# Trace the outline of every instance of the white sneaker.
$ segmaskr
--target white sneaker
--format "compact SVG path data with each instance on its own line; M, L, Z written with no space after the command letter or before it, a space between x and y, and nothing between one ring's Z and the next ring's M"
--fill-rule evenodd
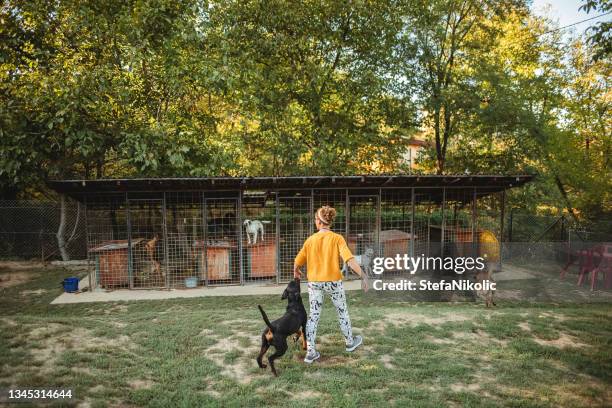
M363 343L363 339L362 336L358 335L353 337L353 343L349 345L346 346L346 350L347 352L351 352L358 348Z
M304 359L304 362L308 364L310 364L316 360L318 360L321 356L319 352L315 350L313 353L307 353L307 354Z

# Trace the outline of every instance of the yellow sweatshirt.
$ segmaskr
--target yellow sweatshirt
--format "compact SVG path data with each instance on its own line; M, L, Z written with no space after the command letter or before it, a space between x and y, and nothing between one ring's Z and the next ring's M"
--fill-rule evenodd
M339 258L346 262L353 257L353 256L343 236L334 232L327 230L321 230L308 238L297 255L294 263L299 266L307 264L307 275L308 281L315 282L336 281L342 279L339 264Z

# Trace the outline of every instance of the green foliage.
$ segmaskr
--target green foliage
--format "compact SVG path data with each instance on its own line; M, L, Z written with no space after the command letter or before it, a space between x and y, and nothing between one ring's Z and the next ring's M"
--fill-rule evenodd
M612 22L608 21L600 21L595 26L590 28L590 37L587 39L588 43L596 47L593 57L594 60L599 60L609 58L612 54ZM609 14L612 10L612 2L609 0L583 0L583 5L579 8L588 13L594 11L600 14Z
M419 171L445 173L539 173L536 185L511 194L516 205L534 209L548 207L596 217L610 213L609 157L610 153L609 60L597 57L607 37L596 38L597 47L586 46L583 37L564 44L559 32L550 33L550 22L532 15L524 0L464 1L437 0L429 2L401 0L296 2L288 0L217 1L191 0L74 1L4 0L0 13L0 191L38 189L49 178L90 178L126 176L298 175L408 172L403 157L409 139L417 134L433 142L420 163ZM608 11L608 1L587 2L585 10Z

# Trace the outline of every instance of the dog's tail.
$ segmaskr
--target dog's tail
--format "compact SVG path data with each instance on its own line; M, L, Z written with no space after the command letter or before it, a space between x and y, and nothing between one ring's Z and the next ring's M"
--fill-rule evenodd
M262 316L264 321L268 327L273 333L274 331L274 330L265 312L261 306L262 305L258 305L258 307Z

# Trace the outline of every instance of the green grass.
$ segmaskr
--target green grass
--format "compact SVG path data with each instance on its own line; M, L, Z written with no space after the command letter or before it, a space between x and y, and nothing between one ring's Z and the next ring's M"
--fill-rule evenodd
M277 364L280 376L274 379L268 370L260 370L255 363L262 323L256 304L263 304L271 317L281 315L284 305L279 296L211 298L67 305L49 305L50 301L61 293L59 282L71 273L61 269L29 270L33 280L0 291L0 387L73 387L77 403L85 402L92 406L250 406L267 404L273 406L375 406L382 405L431 407L448 406L509 406L518 407L605 406L611 405L612 359L612 316L610 303L573 304L500 301L496 308L486 309L481 303L420 303L400 297L365 296L356 292L348 292L349 305L355 331L365 336L365 346L354 354L345 353L332 304L326 301L318 337L322 360L309 367L302 362L303 353L296 343ZM23 292L41 289L38 293Z

